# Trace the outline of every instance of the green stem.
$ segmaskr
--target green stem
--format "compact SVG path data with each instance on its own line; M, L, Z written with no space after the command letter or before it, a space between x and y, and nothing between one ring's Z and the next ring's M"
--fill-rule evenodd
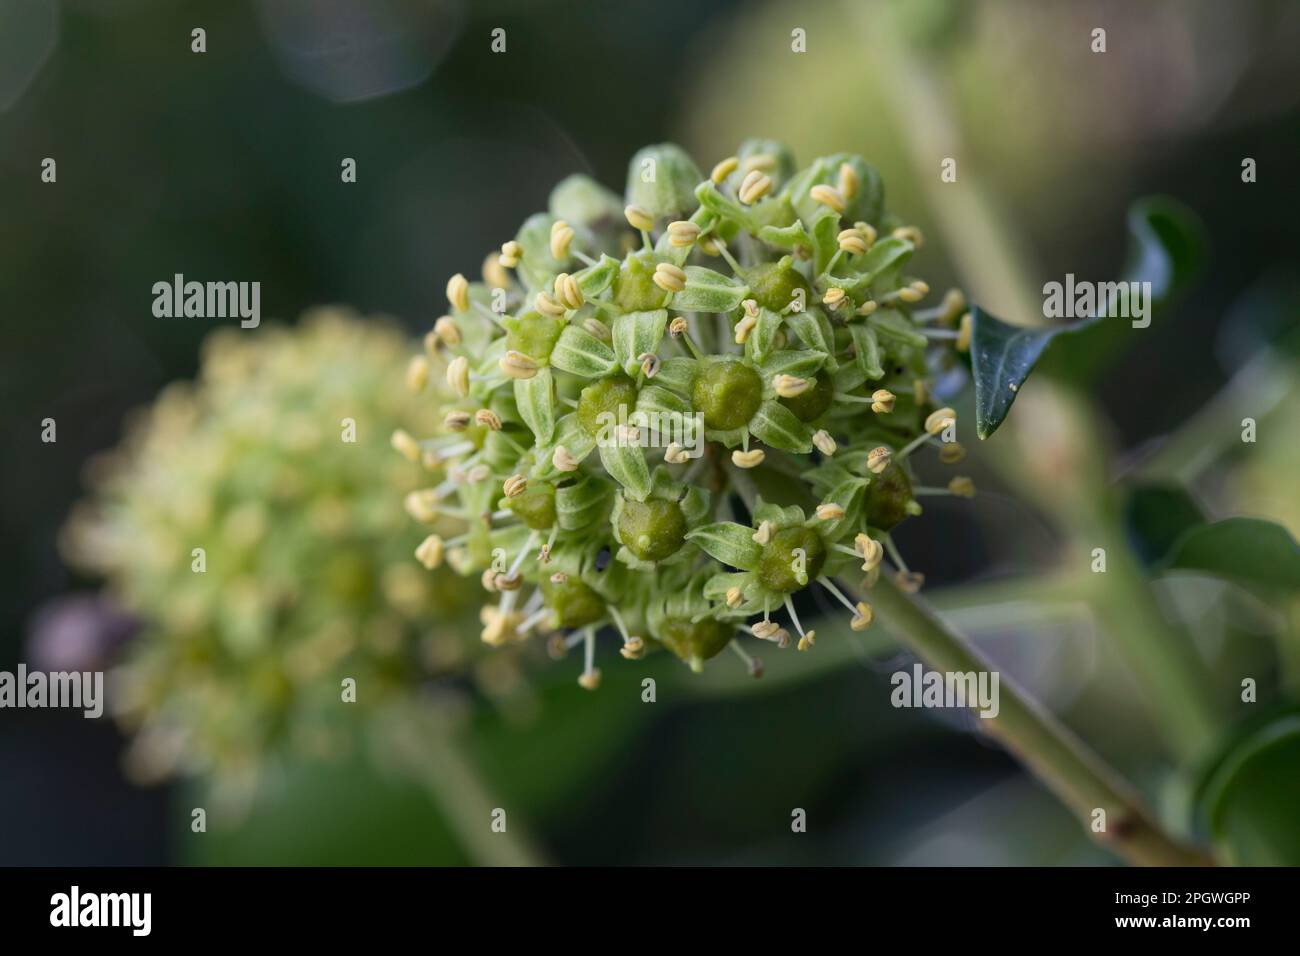
M1053 792L1100 843L1134 864L1175 866L1212 865L1214 861L1202 851L1183 845L1162 829L1143 804L1137 792L1058 720L1004 674L999 675L999 710L995 717L979 718L980 725L1021 760ZM979 672L993 669L984 656L925 606L883 578L871 590L871 600L884 623L934 669L949 672ZM1093 832L1094 813L1105 810L1105 832Z
M1099 544L1106 546L1110 565L1106 574L1107 591L1096 604L1099 614L1155 698L1154 715L1167 742L1184 764L1193 764L1216 739L1220 725L1211 680L1186 640L1166 622L1141 566L1133 556L1113 508L1108 506L1103 488L1091 488L1083 501L1056 494L1050 504L1073 532L1066 550L1085 554ZM1044 322L1027 265L1028 257L976 175L966 170L963 189L951 192L933 175L919 177L941 229L951 237L957 265L976 300L995 303L1028 326ZM897 80L890 84L896 121L918 169L927 165L932 157L961 155L961 134L938 71L909 49L908 41L896 31L877 42L884 72ZM1088 409L1088 421L1079 423L1090 431L1074 440L1102 450L1101 426ZM1024 407L1003 428L1009 435L1021 432ZM1052 388L1052 382L1039 379L1033 387L1041 394ZM867 16L858 10L864 28L870 28ZM1097 520L1080 521L1082 513Z
M389 715L382 740L385 751L399 762L408 775L422 786L441 811L472 861L479 865L509 867L545 865L545 860L524 832L520 821L507 815L505 832L493 831L493 812L502 806L489 792L472 763L465 757L444 717L417 705Z

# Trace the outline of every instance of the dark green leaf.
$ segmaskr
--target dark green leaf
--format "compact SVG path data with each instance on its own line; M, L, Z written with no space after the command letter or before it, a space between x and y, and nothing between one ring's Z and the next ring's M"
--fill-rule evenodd
M1163 560L1179 537L1189 529L1205 522L1205 515L1186 489L1176 484L1152 484L1132 489L1124 506L1124 523L1130 543L1138 557L1150 568Z
M970 355L975 391L977 433L981 439L989 438L1005 419L1018 391L1046 348L1058 335L1075 333L1101 320L1087 319L1073 325L1050 328L1027 328L1006 323L974 305L971 309L973 330Z
M1275 718L1236 741L1211 772L1200 794L1199 812L1227 863L1238 865L1300 865L1300 827L1296 826L1297 807L1300 803L1300 716L1293 713Z
M1285 528L1273 522L1256 518L1236 517L1191 528L1179 537L1160 566L1165 569L1198 571L1232 580L1247 586L1288 591L1300 590L1300 546Z

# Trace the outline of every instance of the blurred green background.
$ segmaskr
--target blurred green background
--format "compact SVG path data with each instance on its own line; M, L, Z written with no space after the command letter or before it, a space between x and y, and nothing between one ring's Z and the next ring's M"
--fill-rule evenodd
M262 282L262 315L288 320L322 301L399 316L416 336L442 312L445 277L477 268L564 175L582 170L620 189L628 157L646 142L681 141L707 168L749 135L787 140L802 161L833 150L862 152L883 174L890 207L926 230L925 275L969 288L1003 288L981 240L992 232L1013 255L1024 297L1066 274L1109 279L1124 264L1126 208L1151 192L1177 197L1205 220L1210 262L1191 295L1088 376L1085 393L1115 442L1114 475L1134 469L1158 437L1181 428L1299 315L1300 201L1291 181L1300 147L1300 6L1284 2L769 2L669 0L647 3L425 0L0 2L0 386L5 466L0 472L0 669L24 659L34 616L52 599L95 586L66 572L54 544L92 454L116 443L125 412L196 369L200 340L222 320L154 319L151 286L174 275ZM484 706L467 713L458 743L492 793L550 861L572 863L1086 864L1111 862L1036 782L952 714L892 709L888 674L911 661L874 633L869 641L771 657L763 682L749 683L729 659L698 680L666 661L608 662L599 694L580 691L563 664L534 671L541 711L525 722ZM419 786L365 756L337 766L293 766L240 827L191 834L192 783L141 791L121 777L116 729L62 712L0 712L0 864L191 863L462 863L476 860ZM899 533L900 546L987 650L1165 807L1167 763L1131 674L1088 609L1016 593L1018 610L946 586L1004 582L1058 561L1062 521L977 450L973 473L988 495ZM1262 514L1297 524L1294 425L1195 470L1196 493L1218 514ZM1286 685L1261 625L1239 615L1195 639L1229 700L1239 672L1257 673L1266 688ZM1158 595L1178 621L1200 622L1213 614L1175 590ZM960 174L947 204L931 144L954 148ZM641 703L642 676L660 680L658 703ZM58 420L58 444L39 442L44 417ZM357 159L358 182L340 183L341 158ZM42 158L58 160L57 184L40 182ZM808 833L790 833L792 809L808 811ZM192 28L207 30L207 53L190 53ZM1241 182L1242 158L1257 161L1258 183ZM1091 53L1090 32L1107 29L1107 52ZM791 52L793 29L806 30L807 53ZM489 51L496 27L506 29L506 53ZM983 302L1013 320L1018 301Z

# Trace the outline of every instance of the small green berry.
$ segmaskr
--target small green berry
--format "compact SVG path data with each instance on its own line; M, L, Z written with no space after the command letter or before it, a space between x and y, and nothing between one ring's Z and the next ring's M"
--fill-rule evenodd
M692 396L694 409L703 414L706 428L717 430L729 430L739 428L747 424L758 409L762 399L762 381L757 372L737 359L715 358L703 364L693 383Z
M613 416L617 421L620 407L625 408L628 416L635 407L637 398L636 384L626 375L619 373L584 387L580 393L577 411L579 423L586 433L594 437L600 436L609 421L606 415Z
M653 256L643 252L630 254L623 263L614 281L613 289L615 302L621 310L628 312L649 311L663 307L668 294L655 283L653 278L657 264Z
M780 313L788 309L798 290L802 290L804 304L811 302L812 291L803 275L794 268L792 257L786 256L776 262L757 265L746 271L745 278L750 290L750 295L761 307Z
M798 526L776 531L763 549L759 564L758 573L761 583L772 590L788 593L798 590L819 576L826 558L826 547L820 535L814 529ZM798 563L795 551L803 550L802 574L795 568Z
M657 561L665 559L678 551L684 541L687 528L686 519L678 502L660 499L651 499L641 503L630 499L623 502L617 525L619 539L636 557L644 561Z
M606 616L606 604L590 586L574 576L566 576L559 582L549 577L543 580L541 587L547 605L553 612L556 626L562 628L578 628L597 622Z
M910 478L900 466L891 463L882 473L874 477L867 491L866 516L868 525L887 531L891 529L908 516L907 506L912 500L912 487Z
M657 639L675 655L682 660L688 662L694 670L699 670L703 662L717 655L730 642L735 632L734 625L709 618L694 622L687 619L671 618L662 623L658 630Z
M554 526L556 519L555 489L552 485L541 482L530 482L524 491L515 497L507 499L507 507L519 517L527 527L533 530L547 530Z

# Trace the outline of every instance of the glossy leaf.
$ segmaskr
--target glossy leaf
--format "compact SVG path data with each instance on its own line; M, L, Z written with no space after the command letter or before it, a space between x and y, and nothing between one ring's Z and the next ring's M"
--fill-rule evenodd
M982 440L990 437L1006 418L1019 390L1045 350L1057 336L1075 333L1101 320L1088 319L1071 326L1047 328L1029 328L1006 323L976 305L971 310L973 330L970 354L975 390L976 421L977 433Z
M1130 543L1138 557L1150 568L1162 562L1180 536L1191 528L1203 524L1206 518L1200 507L1185 488L1173 483L1145 485L1132 489L1124 505L1124 523Z
M1239 865L1300 866L1300 829L1296 825L1297 806L1300 802L1300 716L1293 713L1276 717L1235 741L1207 778L1199 803L1200 815L1228 864Z
M1197 571L1235 581L1243 585L1273 591L1300 591L1300 546L1283 526L1263 519L1236 517L1192 528L1178 538L1161 564L1162 569Z

